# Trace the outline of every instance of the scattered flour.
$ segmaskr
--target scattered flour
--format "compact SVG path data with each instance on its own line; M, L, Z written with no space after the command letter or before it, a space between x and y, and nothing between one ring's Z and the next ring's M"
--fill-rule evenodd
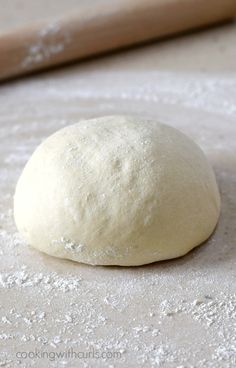
M236 205L235 196L236 180L235 169L236 133L234 121L236 116L236 75L206 75L199 73L140 72L126 72L106 72L86 73L55 79L49 77L14 85L14 89L3 85L0 97L0 135L3 142L0 148L0 187L1 191L0 212L0 252L1 258L0 281L0 367L40 367L49 365L49 360L29 359L16 359L15 351L33 351L64 352L72 348L78 352L87 352L93 349L102 352L120 352L120 358L88 359L73 360L66 357L50 362L50 367L109 367L214 368L233 368L236 364L236 346L235 327L236 307L235 284L235 237ZM183 258L175 260L133 269L114 267L90 267L48 257L27 247L19 236L14 225L12 209L12 198L16 181L24 164L36 146L43 138L57 129L88 115L119 113L145 114L149 112L192 135L204 148L214 164L222 195L222 216L216 233L206 244ZM28 63L34 62L34 56L41 53L40 44L29 55ZM75 246L66 239L61 239L68 251ZM52 36L60 31L56 28L49 31ZM82 243L77 251L84 251ZM46 31L39 36L44 40ZM189 126L189 113L193 122Z
M147 103L180 106L193 109L236 118L236 103L235 99L236 89L236 75L229 74L215 75L210 75L198 72L194 73L183 73L147 71L130 72L111 72L98 71L94 72L86 72L66 76L66 82L62 79L54 79L52 84L50 77L44 80L39 79L27 82L25 86L19 85L8 95L6 103L17 97L23 99L27 90L27 99L31 103L34 101L39 101L39 107L42 102L48 101L62 103L79 101L84 99L95 100L102 100L106 101L105 108L113 105L117 105L117 98L120 102L135 103L136 109L142 108L139 104L140 100L143 104ZM98 108L104 103L100 101ZM6 92L9 87L5 86ZM37 55L37 47L35 53Z

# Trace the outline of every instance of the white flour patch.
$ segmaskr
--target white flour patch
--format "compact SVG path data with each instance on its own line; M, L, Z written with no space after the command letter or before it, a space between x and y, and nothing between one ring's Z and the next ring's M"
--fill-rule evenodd
M53 56L62 52L65 48L67 44L71 42L70 36L67 31L62 32L61 28L59 24L55 22L47 25L39 31L36 41L28 46L24 58L21 63L21 68L26 69L35 64L39 64L49 59Z
M57 79L52 82L50 78L43 80L29 81L23 86L16 87L14 91L8 98L13 98L17 96L22 98L26 91L28 101L39 101L39 103L46 100L67 102L86 99L101 99L109 101L113 104L116 99L123 101L127 101L147 103L160 103L168 105L176 105L217 114L223 114L227 116L236 117L236 104L235 100L236 88L236 75L229 74L215 75L206 75L203 73L186 73L160 72L149 71L141 72L105 72L101 71L95 73L89 72L76 76L67 76L65 83L63 79Z

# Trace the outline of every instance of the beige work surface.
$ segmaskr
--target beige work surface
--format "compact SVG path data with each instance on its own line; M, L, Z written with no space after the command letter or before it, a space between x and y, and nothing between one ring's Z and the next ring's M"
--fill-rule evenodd
M0 86L0 196L0 367L102 367L225 368L235 367L236 359L235 322L236 306L235 283L236 163L236 23L223 26L102 58ZM222 209L219 224L211 239L184 257L174 260L136 268L96 267L79 264L50 257L30 248L22 241L14 225L12 204L15 185L23 167L37 145L46 137L57 129L76 122L81 118L123 113L150 117L176 127L194 139L204 150L215 170L222 197Z

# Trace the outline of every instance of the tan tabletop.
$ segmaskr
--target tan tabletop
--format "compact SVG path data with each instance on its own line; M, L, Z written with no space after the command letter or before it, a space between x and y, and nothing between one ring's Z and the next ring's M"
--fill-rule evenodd
M236 340L234 331L236 311L235 278L236 164L236 24L232 23L182 37L148 45L6 84L0 86L0 189L1 193L0 210L0 367L99 367L230 368L236 365ZM94 267L61 260L44 255L26 246L18 234L13 221L12 199L16 182L23 167L37 145L47 136L61 127L77 122L81 118L124 113L151 117L178 128L195 140L203 149L214 167L220 188L222 200L222 209L220 221L216 231L209 241L180 259L134 268L104 267ZM1 0L0 28L4 29L44 15L53 16L55 3L14 0L8 4ZM74 5L76 1L60 0L57 6L58 13ZM11 9L18 9L13 18Z

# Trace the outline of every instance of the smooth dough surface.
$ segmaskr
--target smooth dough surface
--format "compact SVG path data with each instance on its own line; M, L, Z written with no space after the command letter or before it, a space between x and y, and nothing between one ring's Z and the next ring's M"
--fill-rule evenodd
M60 130L45 140L35 151L25 167L18 181L14 201L14 213L17 226L27 243L43 252L54 256L94 265L140 265L181 256L185 254L208 238L215 228L220 213L220 197L213 171L201 149L191 140L176 129L153 121L126 116L108 116L89 120L84 120Z

